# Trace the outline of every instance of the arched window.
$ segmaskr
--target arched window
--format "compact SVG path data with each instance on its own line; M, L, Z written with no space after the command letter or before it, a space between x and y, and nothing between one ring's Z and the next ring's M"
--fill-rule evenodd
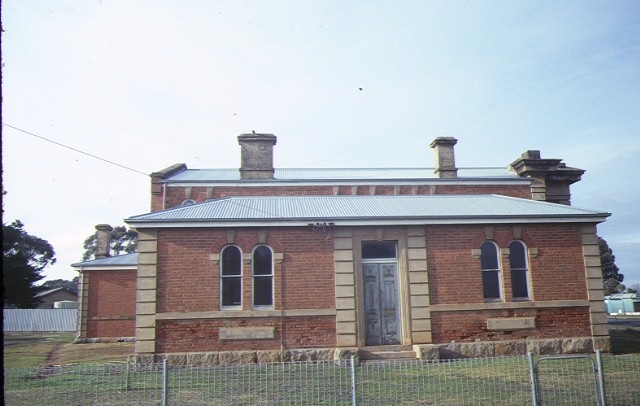
M221 308L242 308L242 255L240 249L235 246L227 246L223 248L221 256L221 285L220 290L221 304Z
M515 240L510 243L509 248L510 273L511 277L512 289L514 299L529 299L528 278L528 271L526 255L526 248L523 242Z
M481 260L483 291L485 301L492 301L501 299L500 272L498 253L498 249L495 243L490 241L486 241L480 246L481 254L480 258Z
M266 246L259 246L253 250L253 258L252 262L253 268L253 308L273 308L273 257L271 249Z
M185 199L181 204L181 206L188 206L196 204L196 202L192 199Z

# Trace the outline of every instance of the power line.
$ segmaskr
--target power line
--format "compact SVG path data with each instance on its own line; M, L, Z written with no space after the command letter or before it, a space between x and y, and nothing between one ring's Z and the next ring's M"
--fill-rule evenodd
M148 178L148 174L126 166L92 154L83 151L69 146L52 140L17 127L11 125L3 122L3 126L9 127L13 129L40 139L54 144L71 150L85 155L90 157L122 168L136 173L141 174Z

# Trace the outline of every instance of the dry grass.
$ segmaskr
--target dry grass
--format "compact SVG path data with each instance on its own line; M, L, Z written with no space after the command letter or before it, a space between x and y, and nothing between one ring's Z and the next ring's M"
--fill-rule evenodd
M4 333L4 368L18 368L38 366L46 363L49 356L55 349L65 345L72 345L74 338L74 333Z
M134 343L106 343L74 344L73 341L75 337L75 333L4 333L4 368L21 368L52 365L99 363L126 360L126 356L134 353Z
M109 343L73 344L63 346L60 356L60 360L59 364L72 364L95 363L99 363L115 361L122 361L126 360L127 356L134 353L134 343L111 342Z

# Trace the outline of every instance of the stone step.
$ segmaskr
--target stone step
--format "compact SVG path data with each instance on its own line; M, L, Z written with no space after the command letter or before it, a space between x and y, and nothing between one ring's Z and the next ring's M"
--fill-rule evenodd
M361 351L377 352L394 351L410 351L414 350L412 345L381 345L379 346L368 346L360 348Z
M393 346L386 346L366 347L359 350L359 358L364 361L385 360L398 360L405 359L409 360L416 359L416 353L413 351L412 346L406 346L397 345Z

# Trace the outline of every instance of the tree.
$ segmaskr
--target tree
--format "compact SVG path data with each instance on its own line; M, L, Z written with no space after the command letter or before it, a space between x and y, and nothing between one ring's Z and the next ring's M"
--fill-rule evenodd
M604 292L605 296L614 293L618 293L624 291L626 287L621 283L624 279L624 274L619 273L619 269L615 264L615 257L612 250L604 239L600 237L598 237L600 252L601 265L604 285Z
M626 293L640 293L640 283L633 283L627 287Z
M115 226L111 232L110 239L110 249L112 255L120 255L126 253L133 253L137 251L137 233L134 231L123 226ZM82 259L83 262L94 258L97 250L97 230L95 233L85 239L83 246L85 250Z
M42 302L35 296L44 289L40 286L34 284L45 277L41 274L45 267L56 263L54 248L45 240L29 234L23 229L23 225L18 219L8 225L3 222L3 267L4 299L4 307L34 308Z
M68 280L58 279L46 281L41 286L48 289L63 288L73 293L78 293L78 283L79 277L75 277L70 281Z

